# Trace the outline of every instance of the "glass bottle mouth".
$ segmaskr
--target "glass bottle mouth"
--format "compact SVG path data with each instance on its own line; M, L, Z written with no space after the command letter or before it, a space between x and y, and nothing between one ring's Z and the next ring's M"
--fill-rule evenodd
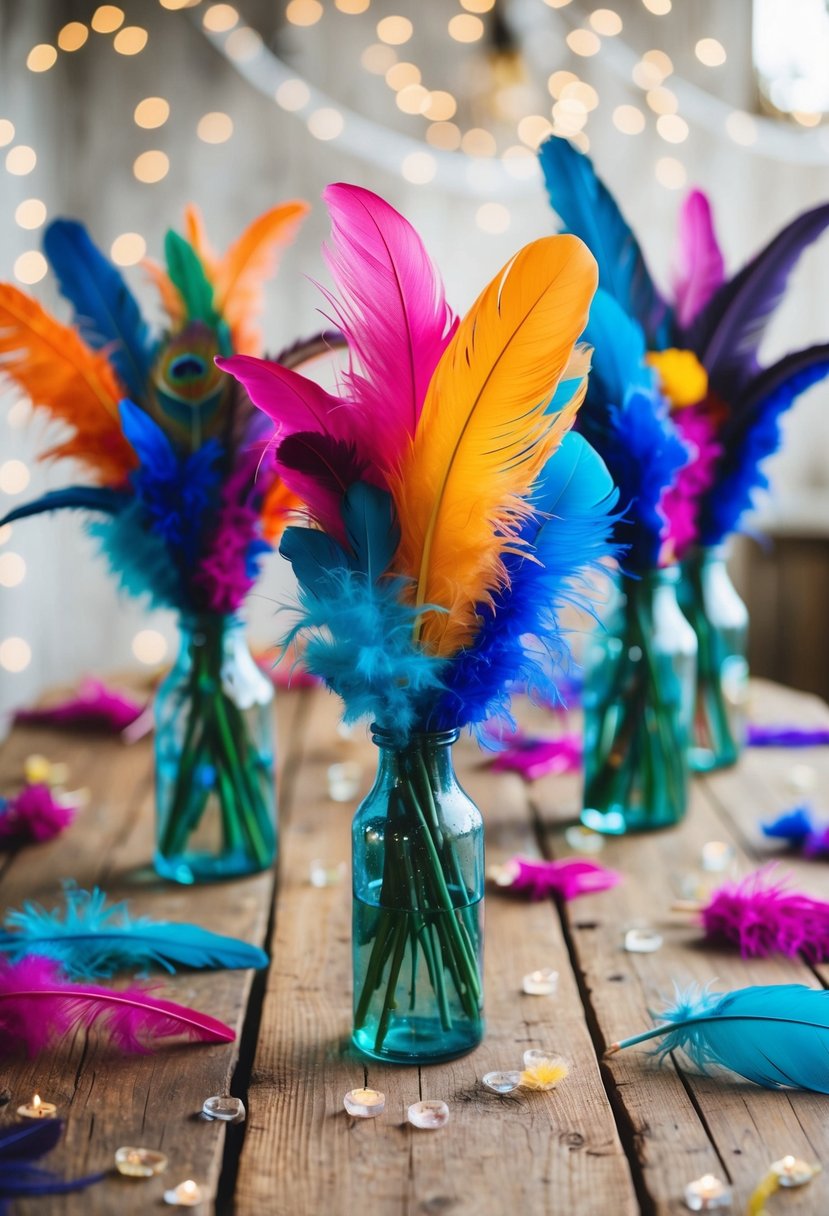
M438 731L411 732L403 741L396 732L385 728L376 723L372 723L370 727L372 741L379 747L397 751L406 751L426 747L450 746L456 742L460 735L460 730L456 728Z
M648 587L671 585L679 583L681 576L681 568L678 563L668 566L655 568L632 575L622 575L619 584L622 589L633 588L637 586Z

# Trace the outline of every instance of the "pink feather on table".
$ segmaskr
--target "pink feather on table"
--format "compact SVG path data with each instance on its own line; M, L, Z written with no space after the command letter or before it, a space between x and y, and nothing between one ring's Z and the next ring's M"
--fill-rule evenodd
M679 221L677 261L674 280L676 318L683 329L687 329L724 281L725 274L724 261L715 233L710 203L704 192L694 189L687 195L680 210Z
M623 880L621 874L593 862L577 859L546 861L516 856L499 868L501 874L496 881L499 886L510 891L529 895L531 899L540 900L554 894L566 902L582 895L595 893L610 889Z
M582 744L580 735L571 733L549 738L537 738L521 736L516 733L511 739L505 749L497 753L491 763L492 771L508 771L517 773L529 782L545 776L578 771L582 762Z
M139 717L145 706L125 694L109 688L99 680L88 678L81 683L77 694L58 704L43 708L17 710L14 716L15 723L27 725L47 725L61 728L109 731L118 734Z
M55 797L49 785L42 783L33 783L26 786L16 795L4 800L0 798L0 848L31 843L42 843L58 835L71 824L75 816L76 808L62 802Z
M446 301L443 283L416 231L402 215L371 191L342 183L329 185L322 194L332 220L332 239L323 253L340 295L328 294L336 322L345 335L356 363L343 377L346 390L372 423L375 448L383 468L393 468L408 438L413 435L432 375L458 324Z
M738 946L743 957L763 957L779 952L791 957L801 955L811 963L829 961L829 904L789 888L784 881L773 880L773 867L766 867L737 883L728 884L718 889L701 912L702 923L707 937L713 941L726 942Z
M32 1056L79 1029L95 1029L106 1033L112 1045L125 1052L146 1052L155 1041L175 1038L206 1042L232 1042L235 1038L235 1032L222 1022L186 1007L154 997L139 986L117 991L94 985L68 983L61 979L59 966L53 960L32 956L13 964L0 960L0 1055L6 1056L21 1050Z

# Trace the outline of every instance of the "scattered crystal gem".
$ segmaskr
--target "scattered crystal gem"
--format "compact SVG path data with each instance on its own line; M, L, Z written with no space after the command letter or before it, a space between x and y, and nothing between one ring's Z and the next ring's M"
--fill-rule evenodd
M596 854L602 851L605 843L604 837L600 834L582 826L572 826L564 832L564 838L567 845L575 851L590 854Z
M543 968L527 973L522 980L522 989L525 994L532 995L552 995L556 992L558 984L558 972L550 968Z
M493 1093L502 1094L511 1093L519 1087L521 1075L519 1071L490 1071L482 1076L482 1085Z
M795 790L799 792L808 792L814 789L817 783L817 772L813 766L801 763L798 763L791 766L788 775L788 781L790 786Z
M820 1171L820 1165L814 1165L790 1155L786 1155L778 1161L773 1162L770 1168L773 1173L777 1175L781 1187L791 1188L801 1186L811 1181L814 1176Z
M163 1197L166 1204L173 1206L196 1206L207 1197L205 1192L194 1180L186 1180L171 1190L166 1190Z
M330 765L327 770L328 790L329 796L333 801L342 802L352 801L359 793L363 772L362 766L353 760Z
M663 943L663 936L654 929L646 928L632 928L625 933L624 948L629 953L652 953L658 951Z
M166 1155L158 1151L140 1147L123 1146L117 1149L115 1153L115 1163L117 1171L124 1176L139 1178L148 1178L162 1173L168 1164L168 1159Z
M704 844L701 853L701 864L704 871L711 873L722 873L728 870L734 862L735 856L735 848L730 844L723 841L709 841Z
M443 1127L449 1120L450 1114L448 1105L443 1100L423 1100L408 1106L407 1118L412 1125L420 1129L431 1130Z
M322 888L339 885L345 877L347 870L346 862L342 861L332 865L321 859L316 859L311 862L309 869L309 881L313 887Z
M357 1088L346 1093L343 1099L343 1105L348 1114L357 1118L374 1118L383 1112L385 1105L385 1094L377 1090L366 1088Z
M688 1184L684 1191L684 1201L687 1208L694 1212L712 1211L730 1207L732 1200L732 1193L730 1188L716 1176L707 1174Z
M501 887L508 887L512 886L519 871L519 865L514 861L507 861L509 862L489 866L487 870L487 877L497 885Z
M237 1097L226 1095L218 1095L206 1098L202 1108L202 1113L213 1120L237 1123L245 1122L246 1110L243 1102Z

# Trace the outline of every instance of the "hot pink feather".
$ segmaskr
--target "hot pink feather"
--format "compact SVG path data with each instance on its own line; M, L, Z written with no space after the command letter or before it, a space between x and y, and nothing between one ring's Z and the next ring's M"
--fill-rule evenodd
M688 328L724 281L725 272L723 258L715 233L710 202L701 190L692 190L684 200L679 216L677 263L674 274L675 307L677 319L682 328Z
M145 707L133 698L123 693L109 688L97 679L90 678L83 681L76 695L58 704L44 708L26 709L15 711L15 722L19 724L56 726L60 728L108 731L118 734L139 717Z
M105 1031L114 1046L125 1052L143 1052L157 1040L177 1038L208 1042L229 1042L235 1039L235 1031L218 1020L175 1003L150 996L145 989L134 987L118 991L92 985L67 983L61 979L58 965L50 959L32 956L13 964L0 960L0 1054L9 1055L21 1050L33 1056L63 1037L80 1029L94 1028Z
M299 373L290 370L278 363L244 355L219 357L214 361L224 371L232 375L243 384L252 402L275 422L277 441L300 432L317 432L330 434L339 439L348 439L353 426L353 414L342 401Z
M554 861L545 861L516 856L504 865L504 871L512 874L512 880L508 882L499 880L499 885L511 891L525 893L534 899L542 899L554 894L567 901L579 896L607 890L617 885L622 877L619 873L593 862L577 859Z
M671 561L684 556L698 538L698 504L716 478L718 460L722 453L722 446L717 442L715 423L704 402L675 411L673 419L681 438L691 451L691 458L679 471L672 485L666 489L661 499L660 508L668 523L664 544L665 560Z
M717 890L701 913L705 934L714 941L725 942L738 946L743 957L763 957L776 952L791 957L801 955L812 963L829 962L829 904L788 888L785 881L773 881L773 867L765 867L738 883L728 884Z

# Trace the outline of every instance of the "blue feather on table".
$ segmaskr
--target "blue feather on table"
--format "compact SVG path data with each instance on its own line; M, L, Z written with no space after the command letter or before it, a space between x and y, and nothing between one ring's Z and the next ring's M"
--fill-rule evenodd
M32 1164L53 1149L59 1142L63 1129L62 1120L52 1119L23 1124L19 1123L0 1129L0 1216L6 1216L10 1199L62 1194L82 1189L103 1179L106 1173L100 1172L72 1180L61 1180L50 1171Z
M20 910L9 911L3 922L5 931L0 931L0 951L13 963L33 954L56 960L70 978L107 977L119 971L137 972L155 966L172 973L177 966L195 969L259 969L267 965L268 957L261 949L240 940L208 931L194 924L158 921L145 917L132 918L124 902L109 904L104 892L97 888L87 891L68 883L64 892L64 908L51 910L27 900Z

